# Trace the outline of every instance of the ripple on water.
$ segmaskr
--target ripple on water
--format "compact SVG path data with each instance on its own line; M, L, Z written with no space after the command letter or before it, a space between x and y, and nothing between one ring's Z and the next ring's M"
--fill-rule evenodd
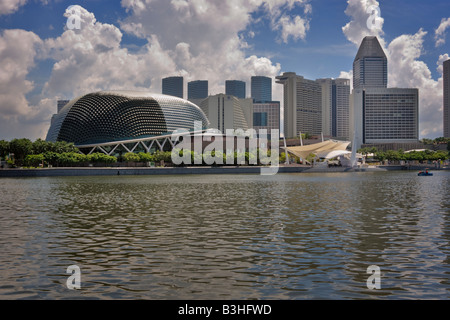
M247 175L137 177L82 177L15 179L2 179L0 204L2 211L0 218L0 270L2 277L0 296L6 299L251 299L377 299L381 298L404 299L449 299L449 244L450 172L437 172L432 179L421 179L413 172L389 172L385 173L283 174L270 177ZM74 292L65 287L67 266L77 264L82 269L82 290ZM379 265L382 273L382 290L373 291L366 288L367 268L371 265Z

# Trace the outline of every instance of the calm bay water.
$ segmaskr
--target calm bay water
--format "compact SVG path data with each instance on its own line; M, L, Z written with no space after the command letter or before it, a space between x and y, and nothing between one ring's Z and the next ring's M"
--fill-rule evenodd
M252 175L134 176L0 179L0 298L5 299L331 299L450 299L450 172L435 172L433 177L418 177L416 172L369 172L363 173L279 174L272 177ZM69 290L65 284L69 276L65 269L73 264L81 268L81 290ZM369 290L365 284L368 278L367 267L377 265L381 270L381 289Z

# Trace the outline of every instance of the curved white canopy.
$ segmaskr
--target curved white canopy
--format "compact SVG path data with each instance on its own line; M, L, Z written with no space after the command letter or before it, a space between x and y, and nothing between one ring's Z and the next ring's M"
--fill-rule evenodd
M287 151L303 159L307 158L311 153L320 157L325 157L322 155L326 155L333 151L346 151L347 146L351 143L348 141L344 141L329 140L321 142L314 144L302 146L286 147Z
M334 151L329 151L318 153L317 155L319 158L330 159L343 155L347 154L351 154L351 152L350 151L342 150L332 150Z

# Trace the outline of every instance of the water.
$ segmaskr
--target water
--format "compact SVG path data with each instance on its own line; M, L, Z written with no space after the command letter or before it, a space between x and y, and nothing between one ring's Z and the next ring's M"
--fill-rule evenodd
M134 176L0 179L0 299L316 299L450 299L450 192L450 172L435 172L433 177L418 177L416 172L396 172L305 174L279 174L272 177L252 175ZM69 290L65 284L69 276L65 269L73 264L81 268L81 290ZM381 271L381 289L369 290L367 286L367 267L377 265Z

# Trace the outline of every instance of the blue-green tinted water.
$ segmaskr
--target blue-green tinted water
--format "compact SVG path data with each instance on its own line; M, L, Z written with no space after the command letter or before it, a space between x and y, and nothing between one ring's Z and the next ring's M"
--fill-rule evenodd
M433 177L418 177L416 172L339 173L319 174L280 174L273 176L239 175L72 177L0 179L0 299L294 299L450 299L450 172L435 172ZM73 264L81 268L81 290L69 290L65 284L69 276L65 269ZM381 290L368 290L366 283L369 275L366 271L372 264L381 268Z

